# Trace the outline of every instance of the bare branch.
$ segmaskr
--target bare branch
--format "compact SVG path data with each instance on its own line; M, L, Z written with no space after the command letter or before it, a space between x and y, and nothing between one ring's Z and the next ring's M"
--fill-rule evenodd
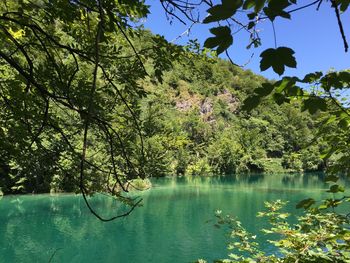
M347 52L349 47L348 45L344 31L342 22L340 17L340 13L338 7L338 6L335 0L331 0L332 6L334 8L338 24L338 26L340 31L344 46L345 52Z

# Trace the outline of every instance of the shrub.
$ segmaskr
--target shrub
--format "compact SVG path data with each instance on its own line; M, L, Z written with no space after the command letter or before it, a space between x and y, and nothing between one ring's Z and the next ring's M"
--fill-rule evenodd
M229 258L216 261L217 262L249 262L253 263L258 262L284 263L295 262L315 262L319 263L324 262L350 262L350 232L349 225L350 221L348 215L337 214L333 210L323 209L330 206L326 205L327 201L317 208L310 208L311 198L301 201L299 206L304 206L308 208L303 215L297 218L297 224L289 224L287 221L289 214L280 211L286 203L280 200L265 203L266 211L258 213L258 217L266 217L269 221L271 228L261 230L267 234L271 234L279 238L272 240L267 240L275 246L278 253L272 254L259 250L259 245L255 240L256 236L247 232L240 221L231 216L222 216L221 211L217 211L216 216L218 221L216 227L228 226L230 233L230 241L228 247L230 251ZM196 262L207 262L202 259Z

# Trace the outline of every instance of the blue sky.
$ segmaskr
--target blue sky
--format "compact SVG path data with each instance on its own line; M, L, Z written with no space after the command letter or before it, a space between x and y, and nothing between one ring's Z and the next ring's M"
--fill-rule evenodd
M344 52L344 46L340 35L334 10L330 8L330 2L324 2L321 6L320 10L316 12L316 7L312 7L296 12L292 14L292 20L277 18L275 24L277 46L288 46L294 50L298 65L296 69L290 69L286 70L285 75L295 75L301 77L310 72L317 71L327 71L332 68L337 70L350 69L350 54ZM274 47L274 40L272 26L268 20L260 25L262 44L262 48L246 50L249 38L247 34L242 32L234 36L234 45L229 49L229 53L234 62L240 65L245 64L254 52L254 56L244 68L249 69L270 79L277 79L279 76L270 69L264 72L260 72L259 65L260 59L259 55L266 48ZM167 21L165 13L158 0L148 0L147 2L151 7L151 12L144 24L145 28L149 29L153 32L164 36L167 40L172 41L184 32L188 27L175 20L171 24ZM218 25L210 24L209 27L207 25L196 25L192 28L189 36L184 36L176 41L177 44L184 44L190 39L197 39L203 44L206 38L210 37L211 35L208 29ZM348 41L350 41L350 11L341 15ZM313 1L302 0L301 2L306 4Z

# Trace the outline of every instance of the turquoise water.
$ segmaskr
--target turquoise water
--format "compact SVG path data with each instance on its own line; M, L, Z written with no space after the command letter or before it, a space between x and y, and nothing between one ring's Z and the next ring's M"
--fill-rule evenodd
M3 197L0 201L0 262L142 262L192 262L199 258L212 260L227 256L226 243L227 239L223 231L213 227L214 211L220 209L223 213L236 215L251 232L258 234L258 238L261 242L267 238L258 231L266 225L262 219L255 217L256 213L264 208L264 201L277 199L290 200L286 209L295 214L295 204L300 200L309 196L318 199L326 196L325 191L328 187L322 180L322 175L243 175L230 177L161 178L153 180L153 189L137 194L143 198L143 206L138 208L130 216L107 223L101 222L91 215L80 195L65 194L53 196L47 195L28 195ZM95 208L104 216L110 216L121 212L125 209L112 199L102 195L97 195L90 200ZM275 250L266 242L262 242L264 250L272 252Z

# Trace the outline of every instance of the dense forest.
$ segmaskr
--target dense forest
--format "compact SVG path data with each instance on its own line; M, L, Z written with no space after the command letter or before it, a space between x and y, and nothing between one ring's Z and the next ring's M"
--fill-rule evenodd
M326 167L320 156L321 150L327 146L316 138L322 118L321 114L311 115L307 112L301 112L301 105L297 101L280 107L268 99L251 113L241 110L242 101L266 80L261 77L215 57L206 57L195 42L183 49L181 57L163 75L161 81L148 78L137 83L145 94L133 102L133 108L138 107L137 115L140 120L139 131L142 135L144 147L144 172L151 177L182 175L211 175L256 172L297 172L320 171ZM62 191L78 191L79 185L78 156L74 156L71 148L79 148L79 140L74 129L77 116L66 114L54 103L49 109L44 120L49 125L34 140L26 126L31 124L24 119L17 119L15 114L21 114L40 119L43 113L37 112L28 105L14 109L17 102L12 94L22 92L14 80L2 90L2 123L3 139L1 143L2 161L2 191L6 193ZM94 137L89 139L89 144L95 149L90 158L91 163L101 163L105 157L98 140L99 134L98 130L93 130ZM124 138L135 137L126 116L119 116L124 121L111 123ZM143 50L152 44L152 39L157 37L146 31L139 31L137 42L143 43ZM103 189L106 178L95 175L96 170L91 169L89 180ZM106 92L101 100L114 104L115 94ZM130 158L141 161L141 153L130 150ZM115 114L126 114L124 106L117 105ZM57 127L57 119L64 119L65 126ZM86 74L82 73L78 85L82 85ZM151 69L152 63L145 61L146 70ZM131 138L129 144L136 143L138 138ZM72 138L69 146L65 141L66 137ZM15 148L8 145L16 140ZM76 96L82 97L83 93Z
M350 0L315 1L302 6L293 0L223 1L216 3L209 1L165 0L159 2L167 16L182 22L209 24L211 36L206 39L203 47L194 39L184 46L169 43L163 36L152 34L139 23L151 11L144 1L110 0L28 0L8 1L0 1L0 153L0 194L64 192L80 193L88 210L102 221L110 221L130 214L143 200L126 193L131 189L149 188L150 177L183 176L194 176L201 179L206 176L239 174L248 178L252 173L304 173L318 171L326 172L325 181L329 183L330 198L315 201L312 197L300 201L295 207L305 209L303 216L297 218L298 224L292 226L286 219L290 214L281 212L286 203L280 200L265 203L266 210L258 215L268 219L272 227L263 231L278 235L281 239L270 242L280 248L281 255L265 253L259 250L254 239L235 218L216 213L219 226L227 226L233 241L228 247L234 251L225 262L349 262L350 256L349 212L335 210L347 206L350 199L338 179L350 171L349 132L350 123L349 102L341 91L349 91L350 71L310 72L302 78L284 75L286 67L296 68L297 62L292 48L277 45L276 34L274 47L264 50L260 55L260 71L271 69L281 77L276 80L268 79L243 69L233 62L228 52L237 28L249 36L248 48L260 47L262 39L259 34L260 22L291 19L293 13L311 7L318 9L324 4L330 5L335 17L345 53L348 46L341 15L347 11ZM89 201L95 193L102 193L128 207L128 212L104 218ZM247 16L236 16L239 11ZM224 52L226 59L218 58Z

